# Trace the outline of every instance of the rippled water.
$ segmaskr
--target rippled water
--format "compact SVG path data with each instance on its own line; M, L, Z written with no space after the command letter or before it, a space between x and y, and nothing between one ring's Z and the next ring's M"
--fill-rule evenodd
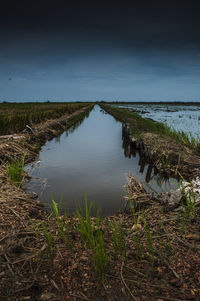
M26 167L32 178L30 182L24 185L28 192L35 192L39 194L39 199L43 202L51 204L52 195L58 203L62 194L64 206L68 208L70 213L74 211L76 202L82 201L85 194L88 200L93 202L101 208L103 215L111 214L123 208L124 185L126 184L128 174L132 174L137 177L140 181L145 183L157 191L166 191L175 186L172 180L166 181L154 174L152 167L145 163L135 150L131 149L123 135L122 124L118 122L111 116L102 112L98 106L95 107L88 117L77 127L64 132L60 137L52 139L44 145L35 163Z

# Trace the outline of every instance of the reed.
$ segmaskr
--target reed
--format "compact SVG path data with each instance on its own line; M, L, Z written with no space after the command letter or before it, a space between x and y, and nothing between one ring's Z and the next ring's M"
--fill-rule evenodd
M142 250L141 237L140 233L137 231L133 236L133 241L135 244L136 254L136 258L137 266L139 266L140 260L141 262L142 254Z
M76 214L79 220L78 229L79 232L81 236L82 240L84 240L88 246L92 247L94 244L94 226L91 220L90 214L91 212L92 207L94 206L92 202L88 204L86 196L84 200L85 202L84 210L80 205L81 204L76 204Z
M33 221L30 217L29 215L28 218L35 232L37 238L39 239L40 235L39 226L33 222Z
M117 259L117 255L120 254L120 255L122 254L125 259L126 257L126 243L124 234L121 227L115 222L114 221L111 225L112 235L112 245L114 249L114 254Z
M95 270L102 282L104 279L106 270L108 266L109 261L109 257L106 251L105 246L103 235L103 232L99 230L95 236L94 243L92 247L92 263Z
M71 247L72 245L72 241L70 237L69 223L68 219L66 215L61 217L60 214L61 206L59 206L59 209L54 199L52 199L52 203L53 207L52 206L53 213L55 220L58 231L59 236L61 240L62 241L67 245L65 246Z
M53 234L52 235L51 230L49 230L45 222L44 223L43 221L41 225L43 234L46 240L48 253L51 258L53 257L53 253L55 240Z
M80 234L82 239L85 243L85 248L91 248L92 256L92 265L94 269L102 281L103 281L108 264L109 260L109 258L105 248L105 245L103 236L103 232L100 228L100 221L99 210L97 210L97 217L95 221L95 225L94 224L92 221L90 216L92 208L94 208L94 206L92 202L91 201L88 205L87 199L85 196L84 203L84 207L83 209L80 205L76 205L76 214L78 218L79 222L78 223L78 230ZM96 226L97 229L95 231L95 226Z
M24 167L25 153L20 161L16 159L17 160L14 160L10 163L7 166L7 174L11 181L13 183L18 186L20 186L22 184L23 178L23 171Z
M155 252L155 251L153 243L153 237L151 232L150 229L149 225L148 225L146 220L143 214L142 218L144 226L144 230L146 235L147 241L147 255L149 256L152 266L154 266L155 262L155 256L154 258Z

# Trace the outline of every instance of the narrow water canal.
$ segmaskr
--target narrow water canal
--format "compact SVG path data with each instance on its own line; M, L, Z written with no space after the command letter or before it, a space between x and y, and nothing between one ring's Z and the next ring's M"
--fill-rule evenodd
M81 202L84 196L101 208L103 215L111 214L123 208L123 204L124 186L127 180L126 176L132 174L138 178L143 184L147 180L152 189L159 191L167 191L174 185L172 181L164 181L160 179L158 175L150 174L150 170L147 165L145 166L136 152L132 157L127 150L126 143L123 143L122 124L118 122L111 116L104 113L97 104L88 117L77 127L74 130L70 129L62 134L59 138L55 138L44 145L35 163L26 167L32 179L24 186L29 193L36 192L42 202L51 204L52 194L57 203L62 196L64 205L71 214L75 208L75 202Z

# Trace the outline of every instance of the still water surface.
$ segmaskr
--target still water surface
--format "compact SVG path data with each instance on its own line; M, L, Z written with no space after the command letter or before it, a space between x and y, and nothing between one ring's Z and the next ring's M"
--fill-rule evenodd
M124 186L127 180L126 176L132 174L138 178L141 182L145 183L145 177L150 186L157 191L166 191L175 186L172 180L165 182L152 172L150 167L144 163L135 151L131 155L127 146L123 141L122 130L122 124L109 115L105 113L96 105L88 117L73 131L72 129L65 132L58 138L55 138L45 144L42 149L36 162L26 167L32 179L25 186L28 192L36 192L42 202L51 204L52 195L58 203L62 194L64 206L72 213L75 208L75 202L81 202L85 194L88 200L93 202L101 208L103 215L111 214L123 208L123 196L125 192ZM157 181L161 182L158 185Z

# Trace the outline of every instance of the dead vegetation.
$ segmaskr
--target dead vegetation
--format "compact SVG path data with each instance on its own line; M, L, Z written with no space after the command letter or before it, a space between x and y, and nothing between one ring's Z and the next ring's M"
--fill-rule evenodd
M151 157L155 167L160 171L167 173L170 175L174 175L176 176L181 175L181 177L188 179L192 179L200 175L200 157L193 151L187 147L176 143L171 139L167 139L163 137L159 137L158 135L151 133L145 133L142 137L145 145L149 147L149 151L151 152Z

